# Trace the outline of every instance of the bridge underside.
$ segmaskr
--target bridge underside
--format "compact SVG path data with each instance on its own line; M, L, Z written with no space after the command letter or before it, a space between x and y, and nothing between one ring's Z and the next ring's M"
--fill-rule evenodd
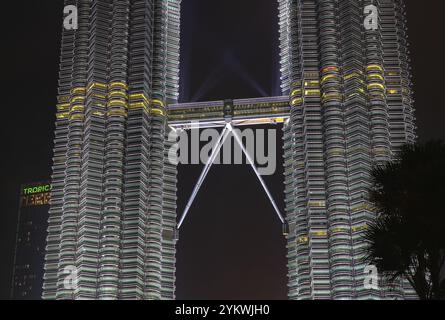
M188 129L199 125L200 128L213 127L224 127L227 122L231 122L233 126L256 125L266 124L283 123L290 115L290 105L288 96L277 96L275 97L270 97L246 99L226 100L204 102L173 104L168 106L168 124L175 129Z

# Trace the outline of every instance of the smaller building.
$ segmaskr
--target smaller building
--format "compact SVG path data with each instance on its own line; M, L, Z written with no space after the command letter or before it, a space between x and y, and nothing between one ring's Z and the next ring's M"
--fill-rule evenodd
M21 185L15 253L11 293L11 299L20 300L34 300L41 299L43 282L43 271L48 219L49 205L51 186L49 182L43 182L39 183L33 183Z

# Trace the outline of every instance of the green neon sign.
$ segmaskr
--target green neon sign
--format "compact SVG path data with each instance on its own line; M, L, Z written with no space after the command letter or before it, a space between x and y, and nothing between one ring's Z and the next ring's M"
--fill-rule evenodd
M23 188L23 193L24 195L28 195L42 193L51 191L51 189L52 189L50 184L46 184L44 185L40 185L36 186L28 187Z

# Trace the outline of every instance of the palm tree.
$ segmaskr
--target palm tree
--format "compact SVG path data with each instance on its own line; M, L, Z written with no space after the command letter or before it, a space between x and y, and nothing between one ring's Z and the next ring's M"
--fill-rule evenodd
M432 141L422 145L408 145L403 147L397 158L384 166L379 166L373 169L372 175L374 180L373 187L370 191L370 199L374 204L379 214L375 222L368 229L364 236L369 245L365 258L366 263L374 264L380 272L394 280L404 277L408 280L418 295L420 299L439 299L445 296L443 290L445 283L444 279L445 271L445 145L439 141Z

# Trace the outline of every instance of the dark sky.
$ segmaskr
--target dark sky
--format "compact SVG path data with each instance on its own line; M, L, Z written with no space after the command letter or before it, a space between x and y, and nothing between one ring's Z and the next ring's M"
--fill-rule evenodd
M286 275L284 239L281 234L281 227L254 174L248 166L214 166L211 171L182 229L178 245L177 284L177 297L184 299L244 299L286 299ZM2 143L0 162L1 221L0 246L1 250L0 299L8 296L11 277L19 188L21 183L48 179L50 173L60 42L63 1L47 0L11 1L2 2L3 21L2 38L2 124L0 128ZM181 102L200 101L229 98L254 97L279 94L278 69L278 53L277 0L183 0L182 12L181 75ZM407 0L409 29L419 136L420 141L436 138L445 139L445 107L443 103L444 47L443 43L445 3L441 1L426 1ZM198 166L180 166L178 204L180 214L202 168ZM282 168L278 168L276 175L265 179L282 208Z

